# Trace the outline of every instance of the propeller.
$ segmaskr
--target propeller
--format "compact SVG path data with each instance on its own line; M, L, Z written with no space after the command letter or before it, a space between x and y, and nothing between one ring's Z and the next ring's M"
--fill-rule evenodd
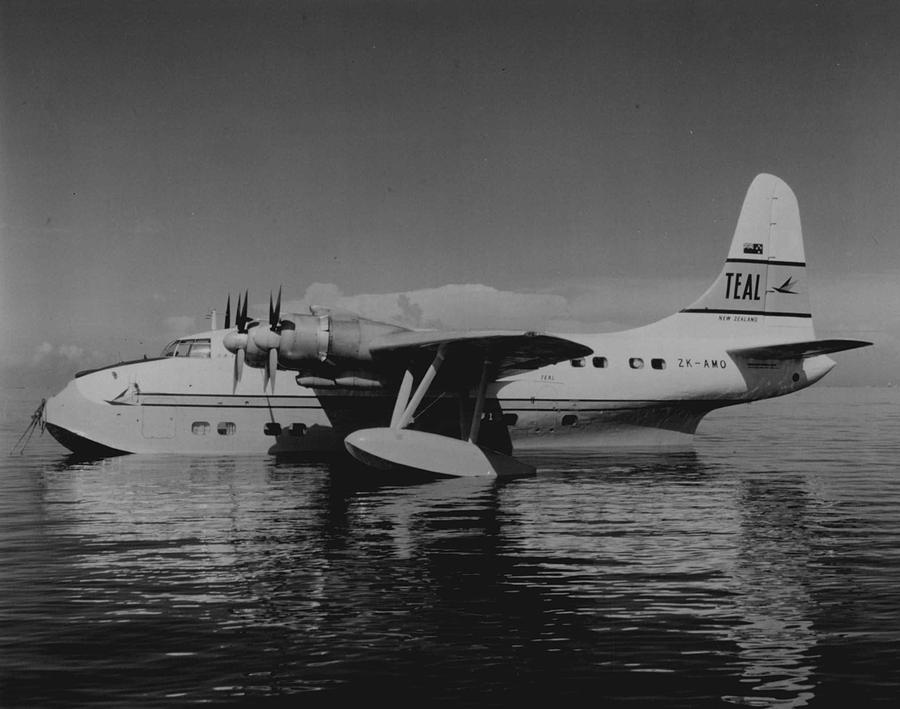
M271 291L269 299L269 329L276 337L267 337L264 344L269 346L268 351L263 384L266 390L271 382L271 390L274 395L276 373L278 364L278 347L280 343L280 336L282 328L280 316L282 289L280 286L274 306Z
M281 308L282 290L280 286L277 296L274 300L271 291L269 299L268 327L256 321L251 321L247 314L249 298L246 290L242 299L239 295L236 307L235 320L235 329L225 335L224 346L235 355L233 379L233 394L241 378L244 365L248 358L253 366L261 366L263 370L263 388L274 393L281 334L284 328L293 328L293 323L281 320Z
M248 291L245 291L243 302L239 293L236 306L235 321L236 330L226 334L223 341L224 346L235 355L233 375L233 394L241 378L249 339L247 326L248 322L247 312L248 300ZM230 295L226 311L226 327L230 327Z

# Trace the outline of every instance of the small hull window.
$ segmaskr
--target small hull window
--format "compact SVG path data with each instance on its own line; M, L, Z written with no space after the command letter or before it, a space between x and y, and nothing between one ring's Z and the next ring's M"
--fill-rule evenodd
M219 435L226 436L230 436L236 434L236 424L233 422L219 422L217 425L217 431Z
M592 360L593 367L598 368L606 368L608 365L608 361L606 357L598 356L594 356Z
M644 362L642 358L634 357L629 359L629 366L633 369L640 369L644 367Z
M573 426L577 425L578 419L577 415L571 414L567 414L562 417L561 424L564 426Z
M583 358L577 358L579 359L575 359L571 360L571 366L577 368L581 368L585 366L585 359Z
M662 370L666 368L666 363L664 359L659 358L655 358L651 360L651 367L656 370Z
M210 430L210 423L203 421L192 422L191 431L194 435L204 436L209 434Z

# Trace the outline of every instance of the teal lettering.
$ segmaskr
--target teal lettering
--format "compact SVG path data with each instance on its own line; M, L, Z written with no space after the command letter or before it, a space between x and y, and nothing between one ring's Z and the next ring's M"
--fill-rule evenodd
M753 299L753 280L752 276L748 278L745 284L741 298L744 300L749 300Z

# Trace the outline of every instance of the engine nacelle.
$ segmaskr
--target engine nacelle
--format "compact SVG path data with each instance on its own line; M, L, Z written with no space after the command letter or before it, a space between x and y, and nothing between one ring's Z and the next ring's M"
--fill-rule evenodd
M315 363L330 361L370 362L372 358L368 344L384 335L406 330L405 328L349 315L328 315L291 315L284 323L278 347L279 362L283 367L301 369Z
M296 380L299 385L310 388L329 389L343 388L372 390L385 388L385 383L375 374L368 372L344 372L334 378L305 374L297 375Z

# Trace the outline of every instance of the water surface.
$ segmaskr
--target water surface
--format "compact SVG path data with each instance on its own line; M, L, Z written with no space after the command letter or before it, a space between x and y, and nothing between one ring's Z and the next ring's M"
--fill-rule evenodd
M301 462L259 458L124 457L92 462L76 462L47 435L30 443L24 456L2 458L0 507L0 707L138 707L219 704L286 705L354 699L424 700L449 706L496 705L552 700L611 706L723 706L784 707L888 704L900 694L900 477L900 394L895 389L822 389L717 412L703 421L692 452L584 454L559 451L529 457L541 470L536 477L503 482L476 480L409 481L361 474L341 461ZM38 402L19 389L7 393L1 439L9 451Z

